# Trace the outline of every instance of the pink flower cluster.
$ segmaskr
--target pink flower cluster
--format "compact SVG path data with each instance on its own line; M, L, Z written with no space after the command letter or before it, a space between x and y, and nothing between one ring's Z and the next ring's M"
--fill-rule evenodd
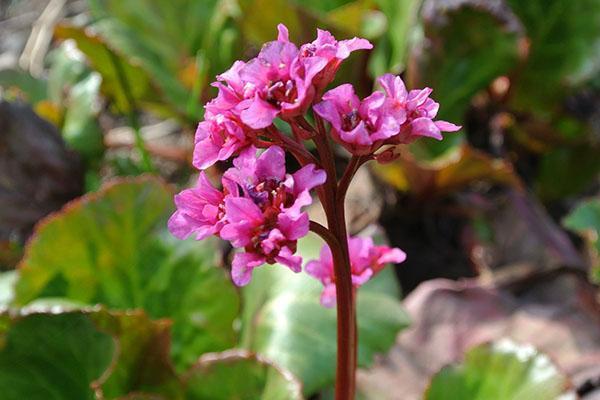
M271 125L276 117L286 120L303 114L324 89L333 79L341 62L356 50L373 48L367 40L355 38L350 40L337 41L329 32L319 30L316 40L299 48L289 40L287 28L280 23L278 40L264 44L258 56L248 62L236 61L230 69L217 77L217 82L212 85L219 89L218 96L206 105L205 120L199 124L196 135L196 143L194 155L194 165L200 169L204 169L219 161L225 160L252 143L257 136L269 136L263 130Z
M441 132L455 132L461 127L445 121L433 121L440 106L428 96L433 92L429 88L407 91L401 77L390 74L385 74L377 80L384 91L376 91L361 101L355 93L352 85L348 84L341 85L329 91L323 95L323 101L315 105L313 109L320 116L332 125L332 137L354 155L367 155L372 154L382 146L388 144L392 145L409 143L420 137L429 137L442 140Z
M235 254L232 263L232 280L238 285L245 285L250 281L253 269L263 264L281 263L297 273L301 270L302 260L296 253L297 240L309 233L310 221L304 208L312 203L311 190L328 182L322 163L304 147L303 141L317 134L326 135L324 120L330 124L330 137L355 156L367 156L383 161L383 153L374 154L381 146L408 143L419 137L442 138L441 132L457 131L460 127L444 121L434 121L439 105L429 97L431 89L407 91L400 77L387 74L377 80L382 89L361 100L357 96L352 85L346 84L325 92L343 61L354 51L372 49L372 44L361 38L337 41L328 31L319 30L313 42L298 46L290 41L287 28L279 24L277 40L266 43L256 57L246 62L237 61L212 84L218 91L217 96L206 104L204 118L199 124L196 132L193 165L201 171L196 187L184 190L175 197L176 211L169 220L169 229L178 238L194 237L197 241L214 234L243 250ZM354 287L358 287L389 262L401 262L406 257L401 250L375 245L370 239L350 238L349 242ZM325 247L320 260L308 263L305 270L325 285L322 303L329 306L335 301L335 280L330 251ZM219 161L233 159L233 166L224 173L218 187L213 186L204 171ZM286 149L297 158L303 167L293 173L287 173L285 162ZM287 136L273 124L276 118L290 125L294 138ZM318 128L312 127L304 117L311 109ZM333 199L335 189L328 185L329 194ZM329 143L325 136L320 143Z
M234 166L226 171L222 178L222 191L215 189L202 171L195 188L187 189L175 196L177 211L173 214L168 223L169 229L177 238L184 239L193 235L198 241L210 235L217 235L245 251L234 256L232 267L232 279L239 287L248 284L254 268L266 263L272 264L277 262L287 266L295 272L300 272L302 259L295 255L297 240L309 232L309 216L301 209L312 202L310 190L325 182L326 176L323 170L316 169L313 164L306 165L293 174L286 174L285 154L282 148L273 145L257 157L257 149L250 145L233 162Z
M388 263L401 263L406 259L406 255L401 249L374 245L372 239L368 237L364 238L360 237L349 237L348 242L353 287L357 288L365 283ZM336 293L334 267L332 253L330 247L326 245L322 249L318 260L311 261L306 265L305 269L308 274L320 280L324 287L321 297L321 304L326 307L331 307L335 304Z

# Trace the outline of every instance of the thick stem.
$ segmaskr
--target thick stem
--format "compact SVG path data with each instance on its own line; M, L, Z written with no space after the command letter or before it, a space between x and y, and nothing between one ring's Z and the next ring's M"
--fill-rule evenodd
M357 335L355 309L354 292L352 284L350 263L348 249L347 235L342 203L342 212L340 213L336 206L338 202L337 195L337 180L333 152L327 137L323 122L319 117L315 116L318 132L314 139L322 164L328 176L320 195L327 217L328 229L337 240L339 251L331 246L334 264L334 271L336 284L337 328L337 361L335 395L335 400L354 400L357 345Z
M356 172L360 167L367 159L367 157L353 155L350 160L338 185L336 197L337 204L336 205L337 207L342 206L343 208L346 193L350 184L350 183Z

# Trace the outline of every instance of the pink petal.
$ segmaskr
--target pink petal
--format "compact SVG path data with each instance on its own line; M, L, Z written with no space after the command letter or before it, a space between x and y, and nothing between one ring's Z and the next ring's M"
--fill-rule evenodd
M360 121L358 125L350 132L342 131L337 132L343 142L350 144L353 144L365 146L370 146L373 142L365 125L364 121Z
M236 253L233 257L231 274L233 282L238 286L245 286L250 282L253 269L265 263L264 257L251 253Z
M274 250L279 247L279 243L286 239L284 235L282 234L280 230L276 229L272 229L269 233L266 239L262 240L261 246L262 250L267 254L271 253Z
M295 195L305 190L310 190L316 187L325 183L327 176L326 172L322 169L318 169L314 164L308 164L293 174L293 179L294 185L293 189Z
M225 210L228 221L233 222L245 222L259 224L263 222L263 216L259 207L251 200L246 198L241 197L233 198L228 196L225 200Z
M335 283L328 283L324 288L321 295L320 300L321 305L325 307L330 308L334 307L336 303L336 288Z
M335 130L341 130L341 120L340 113L333 102L325 100L313 106L313 111L322 118L330 123Z
M440 129L436 125L431 119L426 117L414 119L411 123L411 137L422 136L431 137L440 141L443 137L440 132Z
M293 255L292 251L287 247L283 247L279 252L275 259L278 263L288 266L292 271L298 273L301 271L302 257L300 256Z
M382 254L377 258L377 263L381 265L391 263L396 263L396 264L404 262L406 259L406 253L398 248L389 248L386 246L381 246L383 250Z
M463 127L462 126L456 125L446 121L436 121L435 124L440 131L447 132L454 132L459 130Z
M280 230L285 236L289 240L297 240L307 235L309 231L309 220L308 216L306 212L300 213L298 216L292 215L287 210L278 215L278 226Z
M264 180L270 178L275 178L280 181L284 179L286 170L285 165L285 152L280 146L271 146L261 154L256 163L256 177L260 180Z
M386 93L387 96L397 101L402 102L406 100L408 94L405 85L400 76L395 76L388 73L378 78L379 83Z
M287 27L283 24L279 24L277 25L278 31L278 36L277 40L283 42L289 42L289 32Z
M279 113L278 109L262 99L256 94L249 107L241 112L240 116L243 123L254 129L262 129L270 126Z
M334 103L339 111L346 113L359 108L360 104L360 100L355 93L354 88L351 84L343 84L330 90L323 95L323 100L328 100Z
M356 37L349 40L343 40L338 43L338 49L336 57L340 59L344 59L348 57L350 53L354 51L363 49L367 50L373 48L373 46L368 40L361 38L356 38Z
M367 268L359 274L352 274L352 284L356 287L360 286L367 282L373 275L373 270L369 268Z

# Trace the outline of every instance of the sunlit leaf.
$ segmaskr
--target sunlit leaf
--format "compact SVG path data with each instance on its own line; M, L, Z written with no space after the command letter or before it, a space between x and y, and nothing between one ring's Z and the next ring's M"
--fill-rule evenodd
M168 362L168 324L161 322L151 322L142 312L110 313L100 308L72 310L56 305L38 306L18 311L6 311L0 315L2 338L2 347L0 351L0 391L4 400L44 400L48 399L67 400L79 400L99 398L113 398L130 392L150 390L157 393L174 394L178 384Z
M407 0L403 1L387 0L376 0L375 2L386 18L387 20L387 28L386 33L381 40L377 42L369 61L369 70L372 76L379 76L387 72L400 73L404 70L406 63L406 57L412 38L418 25L417 13L423 0Z
M210 353L202 356L186 375L185 380L187 400L228 400L232 399L247 400L302 400L301 384L287 371L282 370L271 362L253 353L242 350L233 350L220 353Z
M89 29L82 28L63 24L56 27L55 36L60 39L72 39L76 42L78 49L86 55L92 66L102 77L102 91L115 102L119 111L124 112L130 111L132 106L129 97L142 102L155 100L157 96L153 92L150 83L150 79L143 69L130 63L122 56L109 47L98 35ZM121 80L127 81L127 88L123 87Z
M0 71L0 86L9 93L13 91L24 99L32 104L36 104L46 99L47 97L47 82L42 79L35 78L27 72L16 69L4 69Z
M83 197L41 223L27 246L26 255L20 266L20 279L16 287L16 302L21 305L42 297L63 297L88 304L102 303L113 309L144 308L153 319L167 317L173 319L173 340L172 353L178 367L189 366L201 354L208 351L219 351L233 346L236 340L232 324L238 313L239 301L237 293L223 270L214 266L214 247L211 242L179 241L166 232L166 219L172 210L172 192L160 181L149 176L135 179L117 181L97 192Z
M434 376L425 395L425 400L459 399L482 400L486 399L511 400L523 400L534 399L538 400L575 399L575 395L561 397L568 385L566 377L558 370L549 357L536 351L533 347L525 345L519 345L509 340L502 340L495 343L476 347L468 351L464 363L445 367Z
M516 106L524 109L534 107L546 110L552 108L568 85L568 78L579 71L587 61L596 56L597 39L600 35L600 3L595 0L507 0L508 4L523 23L529 42L527 59L516 77L513 100Z
M194 123L202 116L199 104L209 88L208 80L227 69L233 61L237 32L230 30L231 20L238 12L237 4L230 0L219 0L199 1L189 0L174 2L166 0L137 0L124 2L116 0L89 0L90 8L94 20L91 26L108 46L121 56L122 62L138 66L143 70L154 87L158 88L161 101L144 104L157 113L175 115L187 122ZM195 76L190 80L189 71L196 71ZM201 54L203 62L198 63Z
M265 266L255 270L252 282L243 290L244 306L242 317L242 346L258 352L270 358L283 367L288 369L304 383L304 394L311 394L317 390L333 383L335 372L336 334L336 310L323 307L318 303L322 286L318 281L305 274L296 274L281 266ZM383 353L392 345L399 330L408 325L408 319L398 300L398 289L391 269L384 269L382 273L358 291L359 365L369 365L375 353ZM317 257L322 243L314 236L310 235L299 243L299 251L305 260Z
M433 195L444 195L463 188L475 182L483 181L515 187L521 187L520 180L509 163L501 159L496 159L467 145L463 145L454 149L443 157L433 162L418 161L407 152L402 152L399 159L389 164L382 165L378 164L374 166L375 172L386 181L401 191L407 191L417 196L426 194Z

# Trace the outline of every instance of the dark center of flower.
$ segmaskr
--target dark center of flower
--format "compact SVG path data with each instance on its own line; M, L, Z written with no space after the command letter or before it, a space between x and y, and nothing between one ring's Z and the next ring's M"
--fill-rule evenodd
M345 131L350 131L354 129L359 124L360 120L359 113L358 115L358 110L354 109L352 111L342 116L342 129Z
M292 103L296 100L297 96L297 89L294 81L290 79L284 81L280 80L273 83L270 83L266 91L265 100L271 104L276 106L282 103Z
M302 47L300 54L301 57L311 57L315 55L317 48L317 46L311 43L310 43L303 46Z
M288 207L292 205L294 200L293 196L283 184L283 182L276 178L269 178L254 185L246 185L246 191L255 204L259 206L263 212L267 212L269 208L277 209L278 210L282 207Z

